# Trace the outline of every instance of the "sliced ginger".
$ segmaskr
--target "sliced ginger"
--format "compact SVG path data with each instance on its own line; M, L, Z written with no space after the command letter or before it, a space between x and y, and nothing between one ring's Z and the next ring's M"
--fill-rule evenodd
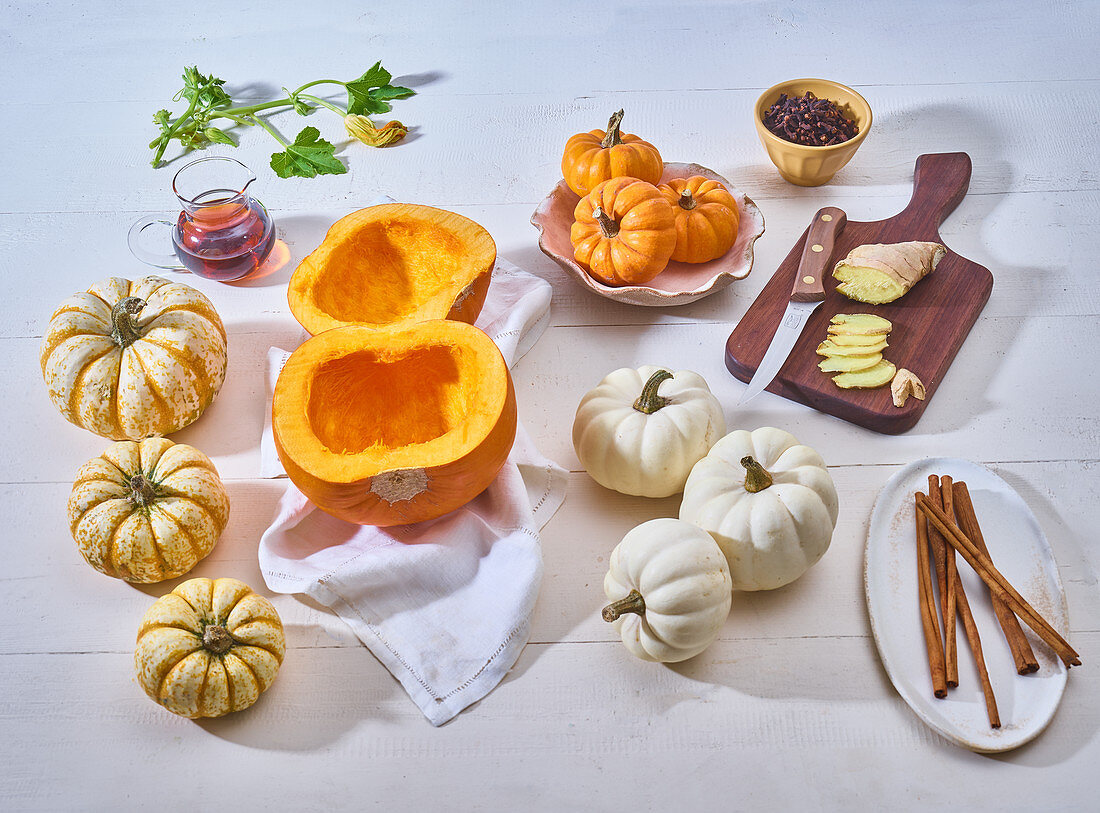
M884 337L874 345L864 346L841 345L831 341L826 341L819 344L816 351L818 355L829 357L846 356L867 356L881 353L888 345Z
M865 356L860 355L854 356L833 356L827 357L818 364L819 368L822 372L854 372L868 369L879 363L882 359L881 352Z
M817 353L826 357L818 366L825 373L840 373L832 378L840 388L872 388L881 386L893 379L895 368L893 364L883 359L881 353L887 346L888 335L893 326L887 319L871 314L838 314L831 319L827 339L818 346Z
M884 385L892 380L896 371L895 365L888 361L882 360L873 367L866 370L842 373L833 377L834 382L841 388L876 388Z
M892 328L891 322L885 318L870 314L838 314L831 318L827 333L842 335L857 335L888 334Z
M913 373L905 369L897 369L893 363L883 358L881 353L888 345L888 336L893 327L889 320L873 314L837 314L831 318L827 339L818 346L817 353L826 358L818 364L823 373L837 373L832 380L843 389L862 388L878 388L890 382L894 406L902 407L910 395L922 400L926 397L924 386ZM861 248L876 248L871 245Z
M846 347L856 347L867 348L879 345L886 341L887 334L869 334L865 335L857 334L834 333L829 335L828 340L834 344Z
M894 301L906 293L922 278L932 272L946 253L946 248L939 243L911 241L902 243L861 245L855 248L834 267L833 275L839 282L837 290L851 299L872 304L881 304Z

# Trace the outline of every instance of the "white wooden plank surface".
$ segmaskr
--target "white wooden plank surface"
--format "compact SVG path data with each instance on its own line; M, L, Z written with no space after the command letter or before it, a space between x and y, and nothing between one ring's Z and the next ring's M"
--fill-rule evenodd
M1100 617L1097 484L1100 310L1093 245L1100 204L1096 132L1100 74L1093 35L1100 5L1094 2L821 4L782 2L479 4L243 4L0 4L0 70L9 82L1 117L11 150L0 186L0 275L6 284L0 323L0 395L8 430L0 436L0 500L5 522L0 624L0 810L192 808L211 798L248 809L659 810L918 808L922 807L1091 809L1098 790ZM125 248L125 231L139 213L169 210L171 168L149 169L150 115L167 103L188 63L224 76L235 93L259 98L321 75L350 79L378 59L420 92L393 111L414 130L401 146L379 152L348 144L336 117L318 112L308 121L339 143L348 175L281 182L265 166L275 144L264 133L245 131L234 155L259 170L256 192L277 218L290 262L265 280L237 286L188 280L212 297L230 332L230 376L216 404L178 438L210 453L228 483L233 517L216 550L189 575L240 577L262 590L255 549L284 485L257 479L266 349L300 336L285 304L285 281L334 220L378 194L451 208L487 225L503 256L553 284L552 326L514 371L522 418L543 452L571 470L567 502L542 534L546 572L528 648L500 688L444 728L432 728L380 665L327 610L290 596L273 596L287 627L288 656L277 682L252 711L200 724L174 718L147 700L132 677L136 622L149 604L181 580L137 588L100 575L83 564L67 531L63 507L75 470L106 443L58 418L42 387L36 353L49 312L62 298L104 276L145 273ZM829 554L800 581L775 593L740 595L717 643L699 658L671 669L634 661L598 616L607 555L628 528L651 517L676 515L677 501L625 497L598 487L581 471L568 439L574 403L613 367L656 361L701 372L721 398L731 427L782 426L822 451L841 492L841 515ZM924 728L890 687L870 638L862 590L862 549L873 498L899 465L930 455L956 455L989 464L1025 497L1051 541L1066 589L1072 640L1083 656L1052 725L1035 743L994 760L959 750ZM886 218L906 205L917 154L965 149L975 161L970 193L941 230L950 247L994 271L994 294L920 424L902 437L881 437L766 394L742 410L735 406L742 387L722 367L723 342L821 204L841 205L853 221ZM760 204L767 223L751 277L693 305L668 310L620 307L584 292L538 251L528 216L557 179L561 144L574 131L598 127L621 105L629 127L658 143L667 160L695 160L724 174ZM757 141L748 110L763 87L797 75L825 75L858 87L876 111L874 128L850 166L820 189L797 189L779 180ZM304 123L283 115L273 123L291 135Z
M327 139L344 147L340 153L353 172L323 179L277 179L265 171L275 140L253 127L239 133L244 152L216 144L206 154L234 154L267 174L252 190L275 211L308 211L343 203L350 209L363 205L381 189L396 197L444 206L490 205L541 200L560 178L561 147L570 134L605 126L611 111L628 108L624 129L651 137L667 161L693 161L714 169L760 202L776 197L820 200L850 193L873 197L910 193L913 162L921 152L968 151L973 159L972 194L1097 189L1100 179L1095 166L1077 159L1094 149L1092 122L1082 111L1096 109L1100 96L1096 81L937 85L865 85L852 80L875 110L875 122L857 157L827 187L798 189L781 180L763 154L751 120L751 107L765 86L742 90L670 91L624 94L605 91L570 99L568 92L496 95L487 98L427 93L401 101L393 113L407 123L433 122L432 131L391 149L378 151L350 143L339 118L321 109L303 121L289 114L271 122L291 139L306 123L316 126ZM170 191L170 175L185 162L177 160L157 173L149 171L147 142L157 133L150 116L182 85L177 68L158 78L164 97L154 101L110 101L99 105L77 104L82 134L80 151L71 150L72 133L57 125L56 109L43 104L16 104L19 120L38 136L52 166L32 184L13 184L0 191L0 211L157 211L176 203ZM852 219L875 219L857 208ZM86 164L88 152L98 157L93 167ZM120 132L133 134L120 143Z

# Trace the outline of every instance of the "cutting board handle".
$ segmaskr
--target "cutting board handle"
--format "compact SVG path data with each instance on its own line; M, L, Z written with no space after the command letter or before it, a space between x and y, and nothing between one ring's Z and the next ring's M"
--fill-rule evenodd
M968 189L972 171L972 161L966 152L951 153L925 154L918 157L914 172L914 189L909 205L893 220L914 235L908 239L919 240L938 240L938 228L946 218L960 203Z

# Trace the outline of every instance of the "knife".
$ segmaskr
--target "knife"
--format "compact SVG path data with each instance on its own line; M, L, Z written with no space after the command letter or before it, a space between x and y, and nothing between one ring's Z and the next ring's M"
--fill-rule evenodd
M813 312L825 299L823 278L833 251L835 238L846 225L846 212L834 207L824 207L816 213L807 233L803 250L789 302L763 358L739 401L739 405L746 403L766 388L779 372Z

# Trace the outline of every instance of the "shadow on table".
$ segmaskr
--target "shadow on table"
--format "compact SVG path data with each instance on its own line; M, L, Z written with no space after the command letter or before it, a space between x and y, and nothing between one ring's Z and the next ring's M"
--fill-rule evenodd
M240 713L195 722L209 733L229 742L269 751L312 751L328 746L365 721L385 724L407 719L410 715L393 713L399 704L406 704L411 712L419 714L397 682L363 645L356 642L342 646L314 624L292 625L286 627L288 650L278 677L252 708ZM335 658L330 652L322 659L311 659L311 651L318 648L340 650ZM298 596L305 603L312 604L308 599Z
M199 446L205 454L213 458L244 454L260 448L262 431L269 408L267 381L267 356L271 346L293 351L306 335L303 329L291 319L272 315L269 321L235 321L227 323L229 361L225 380L221 391L199 420L172 436L175 441ZM250 427L251 431L241 431L241 426Z
M607 602L604 596L603 583L612 549L632 527L652 519L675 516L680 502L680 496L653 499L622 494L600 486L586 476L582 477L571 476L565 504L542 530L541 535L544 574L533 616L530 640L522 655L504 680L508 682L521 679L551 644L575 640L582 635L585 640L617 640L618 634L600 618L600 611ZM594 516L599 511L599 518L591 524L577 518ZM582 590L585 600L579 601L575 598Z
M1032 313L1042 309L1056 293L1052 286L1042 284L1045 269L1010 265L998 254L996 245L986 245L987 234L996 233L997 211L1007 198L1006 193L1013 189L1015 171L1008 159L1000 128L976 109L962 104L942 103L899 109L876 117L873 132L858 157L890 167L877 182L902 183L912 177L914 163L919 154L946 152L968 152L974 165L968 194L946 219L939 233L949 249L989 269L994 279L993 291L983 313L988 314L999 299L999 286L1019 285L1021 280L1030 281L1028 297L1013 297ZM963 429L992 406L986 395L1003 362L1004 354L982 352L982 363L965 369L966 410L949 409L931 404L925 422L932 418L937 422L937 430L950 431ZM955 368L975 347L988 348L997 343L986 338L988 323L979 318L951 367ZM903 142L899 134L904 130L907 141L915 146L913 156L898 156L889 145ZM889 218L896 212L876 212L871 219ZM962 376L957 368L951 375L956 386Z
M1094 700L1094 687L1087 683L1081 670L1095 668L1100 651L1091 651L1085 645L1095 640L1095 636L1073 638L1070 634L1069 641L1080 653L1084 666L1069 669L1065 692L1047 731L1028 744L1009 753L992 756L998 760L1031 767L1045 767L1063 763L1094 740L1100 728L1100 706ZM1037 489L1027 480L1002 467L996 467L996 471L1026 502L1040 523L1051 546L1055 560L1067 572L1088 573L1092 570L1087 551L1087 543L1060 517L1067 506L1057 507L1049 497L1049 493ZM1080 617L1083 609L1087 617L1093 613L1074 604L1074 592L1067 595L1067 618ZM1090 592L1086 587L1075 595L1079 599Z
M823 591L836 593L841 585L829 584L825 570L811 570L797 581L777 590L735 594L730 616L719 639L699 657L666 667L689 679L732 688L742 693L765 699L801 699L858 702L862 697L875 697L894 691L876 653L866 612L862 614L863 632L860 636L819 634L796 638L786 637L764 638L754 637L752 631L761 628L761 618L813 611ZM862 603L862 594L852 598Z

